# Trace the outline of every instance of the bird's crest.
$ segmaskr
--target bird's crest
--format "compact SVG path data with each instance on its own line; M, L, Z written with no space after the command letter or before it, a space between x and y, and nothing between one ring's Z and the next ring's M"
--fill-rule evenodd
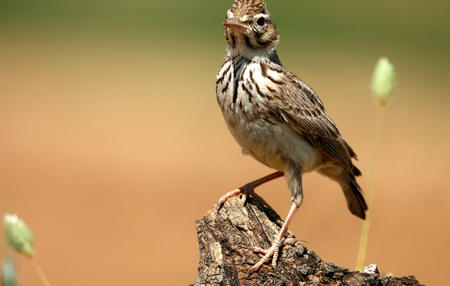
M244 15L254 15L262 13L266 14L267 13L266 4L264 0L235 0L231 8L231 11L235 17L240 17Z

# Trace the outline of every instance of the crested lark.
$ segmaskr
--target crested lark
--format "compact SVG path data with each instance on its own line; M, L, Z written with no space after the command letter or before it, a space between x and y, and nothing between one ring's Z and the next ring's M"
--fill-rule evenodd
M264 0L235 0L224 22L227 47L226 59L217 77L216 88L217 99L230 132L241 146L244 152L277 172L250 183L223 196L219 201L219 207L230 197L238 194L252 192L255 187L266 182L284 175L292 194L290 211L279 233L268 250L254 249L265 256L248 271L254 271L272 258L272 265L275 266L285 232L296 211L302 203L303 196L302 183L302 174L306 172L317 171L337 182L342 188L350 211L364 220L367 207L355 177L362 174L351 160L357 156L343 138L315 92L302 81L282 66L277 54L276 48L280 38Z

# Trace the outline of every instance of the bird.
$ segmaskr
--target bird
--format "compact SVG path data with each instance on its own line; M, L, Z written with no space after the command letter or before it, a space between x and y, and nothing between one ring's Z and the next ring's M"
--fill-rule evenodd
M276 25L272 21L271 15L264 0L234 0L223 24L225 29L226 51L225 61L216 78L216 97L229 131L242 148L244 154L248 154L261 163L275 170L275 172L245 185L222 196L217 203L219 209L230 197L250 194L258 186L274 179L284 176L292 195L290 208L287 217L269 249L255 248L256 252L264 255L248 272L256 271L264 264L271 260L274 268L277 264L280 248L286 240L284 236L290 223L303 201L302 174L315 171L338 183L342 189L350 212L360 218L365 219L367 205L356 179L361 173L351 159L357 159L356 153L344 139L316 93L303 81L283 66L276 50L280 40Z

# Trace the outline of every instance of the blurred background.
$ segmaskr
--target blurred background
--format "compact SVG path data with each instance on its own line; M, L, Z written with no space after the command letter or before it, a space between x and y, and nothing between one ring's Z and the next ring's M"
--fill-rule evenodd
M245 157L227 130L215 98L215 77L223 61L225 50L222 22L232 1L180 1L33 0L25 1L1 0L0 7L0 212L17 212L31 227L35 235L37 257L53 285L187 285L195 280L199 256L194 224L224 193L271 171L249 157ZM285 1L269 1L268 5L281 36L279 55L285 66L304 80L319 94L345 137L359 155L358 165L366 175L371 156L376 108L370 96L369 83L374 65L380 56L387 56L395 65L398 72L396 93L386 111L383 135L375 178L375 187L367 263L377 263L383 273L398 275L414 274L423 284L445 285L448 264L450 235L449 131L450 115L450 2L443 0L424 1L409 0L365 2L357 1ZM305 201L289 229L326 260L351 269L355 267L361 221L350 214L338 185L318 175L308 174L304 178ZM288 212L290 194L283 179L257 189L283 218ZM28 259L17 257L21 285L40 285L38 277ZM3 237L0 244L0 256L9 253ZM363 187L367 185L367 175L358 181Z

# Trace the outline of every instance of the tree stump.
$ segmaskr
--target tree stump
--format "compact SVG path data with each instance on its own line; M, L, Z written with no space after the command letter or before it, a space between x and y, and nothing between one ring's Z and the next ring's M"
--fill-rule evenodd
M248 196L246 203L239 197L235 197L228 200L219 211L215 208L207 212L202 219L196 222L196 226L200 250L200 261L195 286L206 285L341 285L421 285L413 276L399 277L382 277L377 273L373 274L350 271L323 260L311 250L309 250L298 241L292 246L287 245L282 248L276 268L274 269L271 264L265 264L256 272L248 274L247 272L262 256L252 251L255 246L266 248L270 247L283 222L277 213L263 200L258 195ZM285 236L294 238L293 234L289 232Z

